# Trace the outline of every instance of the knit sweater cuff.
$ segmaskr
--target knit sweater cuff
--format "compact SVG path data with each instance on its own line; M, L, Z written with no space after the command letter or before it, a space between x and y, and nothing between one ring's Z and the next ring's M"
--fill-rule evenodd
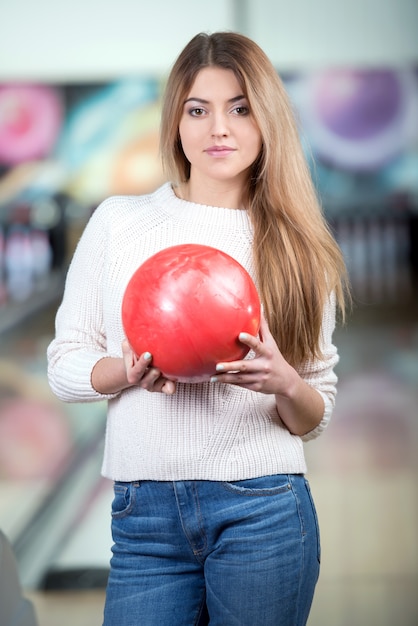
M65 402L93 402L112 399L118 396L120 392L112 394L102 394L96 391L91 382L91 374L96 363L105 357L101 354L72 351L70 359L63 357L60 361L59 367L55 367L53 371L49 371L49 382L52 389L59 399ZM105 356L118 356L116 355L106 354Z

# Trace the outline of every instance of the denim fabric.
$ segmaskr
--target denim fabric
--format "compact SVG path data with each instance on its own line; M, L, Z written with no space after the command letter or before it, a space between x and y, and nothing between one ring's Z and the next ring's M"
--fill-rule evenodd
M105 609L104 626L201 626L210 622L210 626L301 626L306 624L319 572L320 548L317 519L308 483L303 475L277 475L228 483L204 481L114 483L115 496L112 507L112 531L114 543Z

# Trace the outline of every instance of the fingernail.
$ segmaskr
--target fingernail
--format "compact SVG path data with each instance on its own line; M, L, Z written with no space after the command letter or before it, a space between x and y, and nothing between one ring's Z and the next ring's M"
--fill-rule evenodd
M249 336L247 333L243 332L242 331L239 335L239 339L242 340L247 340Z
M217 376L213 376L210 378L210 382L212 383L217 382L218 379Z
M217 364L216 367L216 371L223 371L224 369L224 365L222 364Z
M152 355L151 354L150 352L145 352L143 355L144 359L146 360L150 360Z

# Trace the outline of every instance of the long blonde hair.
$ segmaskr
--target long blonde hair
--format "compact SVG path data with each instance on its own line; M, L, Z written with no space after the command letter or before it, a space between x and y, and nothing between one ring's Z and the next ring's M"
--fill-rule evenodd
M185 47L174 64L167 81L162 111L160 148L164 170L173 183L188 181L190 174L190 165L182 149L179 133L179 125L185 100L199 71L205 67L214 66L234 71L249 103L249 107L262 135L262 149L252 168L248 179L247 208L253 229L253 257L260 296L270 329L284 357L294 366L298 366L308 359L321 357L320 336L324 305L331 294L335 294L340 311L344 314L344 303L347 281L343 258L323 216L303 151L293 110L282 82L268 57L254 41L240 34L231 32L220 32L209 35L204 33L197 34Z

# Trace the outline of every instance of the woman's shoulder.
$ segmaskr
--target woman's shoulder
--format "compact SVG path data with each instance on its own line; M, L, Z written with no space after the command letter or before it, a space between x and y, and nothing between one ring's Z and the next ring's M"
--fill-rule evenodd
M141 212L158 208L159 204L158 200L162 194L166 193L170 183L166 183L155 191L142 195L119 195L111 196L103 200L97 207L94 212L98 217L106 219L110 217L114 219L117 215L129 217L133 212L137 218Z

